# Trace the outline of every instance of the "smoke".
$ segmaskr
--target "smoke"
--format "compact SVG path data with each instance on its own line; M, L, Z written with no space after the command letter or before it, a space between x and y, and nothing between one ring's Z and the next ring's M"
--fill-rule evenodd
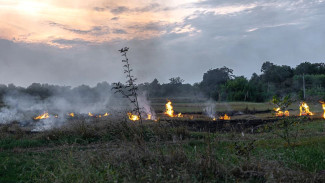
M58 127L65 123L68 118L70 118L69 113L73 113L81 115L86 115L90 112L94 114L103 114L108 113L114 109L109 106L115 106L114 101L111 100L112 96L111 90L109 85L103 85L102 87L98 86L93 88L86 86L82 86L72 89L60 91L59 87L53 90L51 96L44 98L36 96L17 90L11 91L7 93L2 97L4 107L0 109L0 124L5 124L13 122L18 122L23 126L30 125L35 127L34 131L48 130L54 127ZM46 112L49 112L49 118L36 121L33 118Z
M142 111L142 113L145 113L147 115L151 115L151 119L154 120L156 120L156 114L154 110L151 106L151 104L149 100L146 98L148 98L147 96L147 92L145 92L141 93L138 97L138 99L139 105Z
M35 85L26 89L18 87L7 91L2 97L3 106L0 110L0 124L7 124L13 122L17 122L22 126L28 126L32 127L33 131L41 131L62 126L72 118L69 114L74 112L76 120L79 117L88 117L88 112L92 113L95 117L101 115L102 118L105 113L108 113L110 118L118 118L125 117L127 112L131 110L132 107L127 99L123 98L119 95L112 92L111 87L108 83L104 82L105 83L100 83L94 88L84 85L75 88L55 86L45 85ZM142 92L138 97L139 106L146 119L150 113L152 121L156 119L156 115L147 98L147 92ZM45 119L37 120L33 119L37 116L44 114L44 113L48 113L49 117ZM48 88L49 93L44 92Z
M206 108L205 106L203 113L204 112L208 117L212 118L215 118L216 116L216 102L214 100L211 99L209 100L205 103Z

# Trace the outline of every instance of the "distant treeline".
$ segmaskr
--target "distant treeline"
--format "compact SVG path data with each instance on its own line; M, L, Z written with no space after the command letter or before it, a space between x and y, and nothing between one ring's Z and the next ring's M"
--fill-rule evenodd
M289 94L297 99L303 99L303 76L305 81L306 94L307 98L317 100L325 99L325 63L313 63L305 62L298 65L294 68L284 65L276 65L270 62L265 62L262 66L260 75L254 73L249 80L243 76L235 76L232 69L225 67L212 69L203 74L203 81L193 84L184 84L184 80L179 77L175 77L170 79L169 83L160 84L156 78L152 82L139 84L139 88L140 92L146 92L149 98L164 97L190 97L194 99L203 97L207 98L211 98L217 101L241 101L262 102L270 100L274 95L283 96ZM42 98L46 98L55 95L60 95L60 93L67 93L87 96L87 98L98 98L100 91L106 90L111 93L111 85L106 82L96 84L98 85L94 87L90 87L86 85L82 85L74 88L63 86L34 83L26 88L16 86L12 84L6 85L0 85L0 98L7 93L17 92L24 93Z

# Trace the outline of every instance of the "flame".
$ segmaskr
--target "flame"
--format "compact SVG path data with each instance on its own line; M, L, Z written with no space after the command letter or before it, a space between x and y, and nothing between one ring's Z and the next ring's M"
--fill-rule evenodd
M325 102L321 101L320 103L322 103L322 107L324 111L323 116L324 120L325 118Z
M310 113L309 106L306 104L308 103L302 102L300 106L300 116L313 115L314 115L311 111Z
M102 116L103 115L98 115L98 118L101 118Z
M229 117L226 113L224 116L220 116L219 119L222 120L230 120L230 115Z
M177 116L177 117L182 118L183 116L180 112Z
M93 114L89 112L88 115L89 116L95 116Z
M216 118L214 116L213 121L216 121Z
M180 118L184 116L180 113L176 115L174 115L174 110L173 109L172 102L170 101L168 101L165 106L166 106L166 111L163 113L169 116L170 117L179 117Z
M70 118L71 117L74 117L76 115L73 113L69 113Z
M147 114L147 120L151 120L152 116L151 114Z
M174 112L173 108L172 103L171 101L168 101L166 105L164 106L166 106L166 110L164 114L168 115L170 117L174 117Z
M275 115L278 117L283 117L284 116L288 117L290 115L289 111L286 110L285 112L281 111L281 109L279 108L274 108L274 109L276 113Z
M58 118L58 115L53 116L56 118Z
M138 121L140 119L138 115L133 115L132 113L128 113L129 119L133 121Z
M106 113L103 115L104 117L109 116L109 115L110 114Z
M45 119L49 118L49 115L46 111L45 113L34 118L36 120Z

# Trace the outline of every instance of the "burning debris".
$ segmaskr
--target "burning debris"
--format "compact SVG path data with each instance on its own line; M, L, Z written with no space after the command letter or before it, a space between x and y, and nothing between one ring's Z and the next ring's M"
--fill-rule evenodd
M320 102L322 105L323 111L324 109L323 117L325 120L325 102L324 101L320 101Z
M74 117L76 115L73 113L69 113L70 118L71 117Z
M36 120L46 119L50 117L48 112L44 112L43 114L38 116L33 119Z
M302 102L300 105L300 115L298 116L305 116L309 115L310 116L315 114L311 112L310 113L309 106L306 104L308 103Z
M137 115L131 114L133 113L128 113L128 116L131 121L136 121L140 120L140 117Z
M170 117L177 117L181 118L184 116L180 113L176 115L174 114L173 105L172 107L172 102L170 101L168 101L165 106L166 106L166 111L163 113L169 116Z
M222 120L230 120L230 115L229 117L226 113L224 116L220 116L219 119Z
M288 117L290 114L288 110L287 109L284 113L281 109L282 108L277 107L279 108L274 108L275 112L276 112L275 115L277 117L284 117L282 116Z

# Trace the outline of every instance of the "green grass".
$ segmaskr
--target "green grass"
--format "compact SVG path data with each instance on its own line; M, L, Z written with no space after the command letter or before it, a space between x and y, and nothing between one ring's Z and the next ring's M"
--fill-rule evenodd
M298 138L294 147L288 147L284 141L271 132L263 132L255 134L244 134L232 132L226 133L217 132L213 133L188 131L186 126L174 127L163 122L157 123L147 123L143 126L133 123L121 122L117 123L107 121L97 124L89 124L82 121L74 123L66 127L46 132L31 134L21 132L17 134L7 132L3 129L0 136L0 182L263 182L267 181L280 182L286 182L290 181L301 182L321 181L325 180L319 172L325 170L325 142L324 129L325 120L307 121L301 124ZM241 149L245 149L252 140L255 140L254 149L245 154L241 153L236 148L236 143Z

